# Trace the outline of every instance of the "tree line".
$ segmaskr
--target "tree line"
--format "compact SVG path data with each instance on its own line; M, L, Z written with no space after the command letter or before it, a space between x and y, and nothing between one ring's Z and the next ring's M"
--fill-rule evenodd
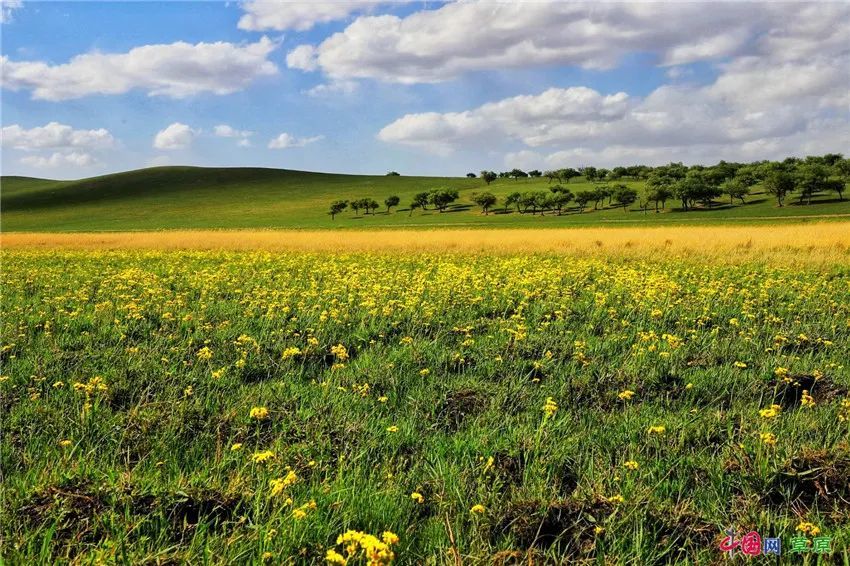
M837 152L820 156L809 156L803 159L791 157L781 161L761 161L749 163L720 162L711 166L695 165L691 166L675 163L654 167L643 165L610 168L583 167L541 171L536 169L527 172L517 168L501 172L482 170L479 175L468 173L467 178L481 178L487 186L499 179L546 178L551 186L548 191L514 191L505 196L501 203L506 213L514 207L518 213L544 214L547 210L558 215L573 202L581 213L593 203L594 211L604 202L622 207L624 211L637 202L644 212L651 207L657 212L666 208L667 201L677 199L685 212L701 205L710 209L719 197L727 196L731 205L737 200L743 205L756 185L761 185L765 193L775 197L778 206L784 206L791 194L797 193L799 204L810 204L814 194L834 191L842 202L846 184L850 178L850 160ZM442 213L460 197L457 189L442 187L415 194L408 207L410 216L416 209L427 210L429 206ZM373 215L380 206L372 197L353 200L337 200L332 203L329 212L332 218L349 207L357 214L361 210ZM490 191L473 193L471 199L486 215L495 209L500 199ZM594 188L574 192L564 186L577 176L595 184ZM388 213L400 204L399 196L391 196L383 201ZM626 185L622 180L644 181L644 190L639 191Z

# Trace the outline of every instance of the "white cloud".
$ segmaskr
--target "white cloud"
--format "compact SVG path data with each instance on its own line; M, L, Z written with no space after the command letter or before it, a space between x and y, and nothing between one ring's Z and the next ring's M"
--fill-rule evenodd
M301 138L295 137L288 133L282 133L268 142L268 148L273 149L283 149L299 147L303 147L309 144L322 140L325 137L321 135L311 137Z
M247 130L238 130L226 124L222 124L214 127L214 135L218 137L229 138L237 138L237 147L250 147L250 142L249 138L255 133Z
M252 0L241 4L245 13L238 22L239 29L254 31L275 30L280 31L292 29L298 31L305 31L318 24L347 18L351 13L368 9L379 2L361 0L296 2L286 1Z
M379 140L415 147L445 155L459 148L482 151L519 143L528 148L553 148L546 161L550 166L566 161L599 160L598 164L669 161L673 159L757 159L796 155L804 151L835 151L850 146L850 97L845 76L835 72L835 66L850 65L849 56L833 56L830 60L816 59L803 63L775 65L768 61L743 58L727 64L715 82L708 85L664 85L642 98L618 94L606 96L594 90L581 87L548 90L538 95L512 97L463 112L407 114L383 128L378 134ZM541 155L522 150L508 154L505 159L540 166Z
M38 168L54 168L63 166L82 167L89 167L97 164L96 160L91 154L82 152L73 152L67 153L55 152L48 157L44 156L30 155L22 157L20 161L22 164Z
M437 113L408 114L383 128L377 135L380 140L414 146L445 154L455 146L471 142L488 143L495 138L519 139L529 146L544 145L571 132L584 135L592 125L603 125L621 119L630 107L630 98L623 92L605 96L592 89L584 87L574 87L565 89L551 88L538 95L522 95L487 104L471 111L441 114Z
M303 45L290 52L289 67L309 70L319 68L334 79L370 78L406 84L445 81L471 71L551 65L612 68L628 53L652 53L662 65L679 65L697 61L717 61L753 53L781 51L812 55L845 44L850 3L821 3L799 4L750 2L724 3L721 9L709 3L683 2L668 3L494 2L482 0L446 4L438 9L424 9L404 17L388 15L358 17L343 31L332 35L316 46Z
M319 97L337 95L350 95L357 91L360 85L355 81L342 80L340 81L332 81L328 83L324 83L317 85L306 91L306 94L312 97Z
M2 64L3 87L12 90L32 90L32 98L54 101L72 99L95 94L122 94L134 89L146 90L149 95L180 98L207 92L220 95L232 93L243 89L259 77L273 75L278 72L277 66L267 58L277 47L277 43L265 37L254 43L242 45L224 42L190 44L185 42L139 46L125 53L109 54L96 51L76 56L66 63L56 65L39 61L11 61L5 55L0 60Z
M54 121L43 126L26 129L17 124L2 127L2 146L27 151L47 149L69 149L73 148L87 150L106 149L114 146L115 140L109 131L103 128L87 130L77 129Z
M0 0L0 23L7 23L13 20L13 12L23 6L22 0Z
M153 147L157 149L170 150L185 149L191 146L198 132L187 125L179 122L175 122L157 133L153 142Z
M288 53L286 57L287 67L307 71L312 71L318 68L318 63L316 59L316 50L313 46L304 44L297 47Z

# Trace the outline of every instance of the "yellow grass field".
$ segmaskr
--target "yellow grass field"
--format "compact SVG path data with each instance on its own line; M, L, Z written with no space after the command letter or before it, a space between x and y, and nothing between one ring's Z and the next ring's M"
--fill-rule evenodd
M758 260L783 262L834 263L850 262L850 222L824 222L820 223L767 226L598 227L590 228L478 230L471 229L340 231L184 231L85 233L5 233L0 240L3 248L215 250L248 250L326 252L410 252L565 253L570 255L639 256L659 254L669 257L687 257L696 256L725 261L745 261Z

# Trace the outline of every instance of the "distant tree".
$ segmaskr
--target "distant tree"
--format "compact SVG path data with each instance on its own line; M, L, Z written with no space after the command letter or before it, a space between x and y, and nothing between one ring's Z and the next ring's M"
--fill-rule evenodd
M517 212L521 212L520 207L522 197L521 193L517 192L513 192L506 196L504 201L505 207L505 213L508 213L508 206L516 206Z
M480 177L484 180L486 185L488 185L495 181L498 176L495 172L486 170L480 172Z
M829 179L824 182L823 190L828 191L833 191L839 194L839 200L843 201L843 192L845 188L845 183L843 179Z
M450 204L459 198L458 190L445 188L430 190L429 197L429 202L435 206L440 213L444 212L448 206Z
M466 177L471 179L476 178L476 174L472 172L470 172L466 174Z
M417 205L413 208L420 208L427 211L427 206L430 201L430 192L421 192L416 194L413 198L412 204Z
M348 200L338 200L331 203L329 212L332 216L332 220L335 220L335 215L340 213L345 210L348 206Z
M568 190L555 192L550 198L550 205L557 213L560 216L564 207L573 200L574 196L572 192Z
M386 176L400 176L400 174L398 172L394 171L390 171L386 173Z
M511 176L511 172L509 171L503 171L498 173L498 178L510 178Z
M546 170L548 171L543 172L543 177L546 177L548 182L551 183L556 180L560 180L560 175L557 171L551 170Z
M729 180L723 183L720 187L724 194L728 195L730 198L730 205L733 204L733 199L740 199L741 204L745 204L745 198L750 192L750 187L740 178L736 176Z
M830 154L825 154L822 158L824 166L833 167L838 163L843 160L843 155L840 153L828 153Z
M674 191L676 195L682 202L684 211L694 207L696 202L701 202L709 208L711 208L713 203L713 199L722 195L720 188L712 183L709 178L704 169L694 167L689 170L683 179L677 181L674 187Z
M363 205L363 199L356 199L358 200L353 200L350 202L350 206L353 211L354 211L355 215L358 215L361 208L365 208Z
M800 192L799 201L801 205L805 197L808 205L810 204L812 195L823 190L827 189L827 182L830 170L826 166L814 163L807 163L799 166L795 177L796 187Z
M542 176L542 172L538 170L535 169L528 172L528 175L533 178L538 178Z
M593 191L581 191L575 194L575 202L579 207L581 213L590 201L594 201L595 196Z
M630 188L625 185L621 185L613 192L613 200L623 207L624 211L627 211L627 207L632 204L637 200L638 195L636 190Z
M765 177L763 184L766 192L776 197L779 206L783 207L783 200L786 195L794 189L794 178L788 173L780 170L768 173Z
M400 198L394 195L388 197L384 200L384 204L385 204L387 208L387 212L389 213L392 206L393 207L398 206L400 202Z
M483 192L481 193L474 194L472 200L478 205L482 207L482 211L485 215L489 214L489 209L497 203L497 197L493 194L489 192Z
M594 210L598 210L599 204L604 202L605 198L608 197L609 192L601 187L599 187L591 191L591 193L593 196L594 206Z
M527 178L529 174L525 172L520 169L516 168L515 168L510 171L509 176L515 180L515 182L519 178Z
M378 209L380 205L377 201L371 198L364 198L363 201L363 206L368 212L371 210L374 216L374 211Z
M409 216L412 216L414 210L418 208L422 208L422 204L415 199L410 203L409 208Z
M659 212L658 205L660 201L662 210L666 207L666 201L674 196L672 189L664 185L654 186L647 185L646 192L646 196L647 200L653 202L655 206L655 211Z
M597 171L596 167L590 166L580 168L580 172L584 175L586 180L590 182L595 182L597 179Z
M566 183L568 183L570 179L580 177L581 173L577 170L573 168L564 168L557 171L559 175L559 179Z
M845 158L836 162L833 167L835 173L840 179L840 186L835 184L834 189L839 195L840 200L843 200L843 192L846 184L850 179L850 158Z

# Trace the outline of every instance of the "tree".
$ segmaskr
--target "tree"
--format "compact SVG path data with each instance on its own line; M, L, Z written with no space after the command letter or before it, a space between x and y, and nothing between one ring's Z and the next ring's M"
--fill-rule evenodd
M332 216L332 220L335 220L335 215L340 213L348 207L348 200L338 200L331 203L329 212Z
M489 214L489 209L497 203L497 197L493 194L489 192L480 193L474 194L472 200L478 205L482 207L482 211L485 215Z
M480 177L484 180L486 185L488 185L495 181L498 176L495 172L486 170L480 172Z
M459 198L458 190L446 188L432 190L429 194L429 202L435 206L440 213L444 212L447 206Z
M409 206L409 216L412 216L413 211L418 208L422 208L422 204L415 199L414 199Z
M580 169L581 173L584 175L586 180L590 182L593 182L597 180L597 175L598 173L596 167L591 166L587 166Z
M472 172L470 172L466 174L466 177L472 179L472 178L476 178L476 174Z
M794 181L792 177L789 173L782 171L776 171L768 173L763 182L764 188L767 193L776 196L779 207L783 207L783 198L794 189Z
M548 182L551 183L555 180L560 180L560 176L558 172L553 170L548 170L544 172L543 171L543 176L546 177Z
M430 194L427 192L421 192L416 194L413 198L412 205L410 205L414 208L422 208L423 210L427 210L427 206L430 201Z
M538 178L542 176L542 172L538 170L535 169L528 172L528 175L533 178Z
M647 200L654 202L656 214L659 210L657 205L660 201L662 210L665 208L667 200L673 197L673 191L668 187L664 185L654 186L647 184L646 195Z
M574 196L572 192L568 190L556 192L551 196L550 201L551 208L555 210L560 217L563 207L565 207L569 202L573 200Z
M627 207L636 201L638 195L636 190L630 188L625 185L621 185L614 191L613 200L623 207L624 211L627 211Z
M581 213L589 202L593 201L595 198L594 191L581 191L575 194L575 202L579 207Z
M400 176L400 174L398 172L394 171L390 171L388 172L387 172L386 176Z
M573 168L565 168L557 171L560 180L568 183L571 178L580 177L581 173Z
M835 174L840 177L840 185L835 185L834 188L839 195L840 200L843 200L843 191L846 184L850 178L850 158L844 158L836 162L833 167Z
M750 192L750 187L740 178L736 176L729 180L723 183L720 187L724 194L728 195L730 198L730 205L733 204L733 199L740 199L741 204L745 204L745 198Z
M389 213L391 207L398 206L400 202L400 198L394 195L389 197L384 200L384 204L386 205L387 209L387 213Z
M378 209L380 205L377 201L371 198L365 198L362 203L364 208L369 212L371 210L374 216L374 211Z
M350 202L350 206L355 213L355 215L358 215L361 208L364 208L363 204L363 199L358 199Z
M515 180L515 182L519 178L527 178L529 174L525 172L520 169L516 168L515 168L510 171L509 176Z
M823 165L808 163L798 167L796 178L796 185L800 192L800 201L801 205L804 198L807 200L807 204L810 204L812 195L827 188L827 182L829 175L829 169Z
M517 212L520 212L520 208L519 208L522 196L519 192L513 192L506 196L504 201L505 207L505 213L509 212L507 207L515 205L517 208Z

